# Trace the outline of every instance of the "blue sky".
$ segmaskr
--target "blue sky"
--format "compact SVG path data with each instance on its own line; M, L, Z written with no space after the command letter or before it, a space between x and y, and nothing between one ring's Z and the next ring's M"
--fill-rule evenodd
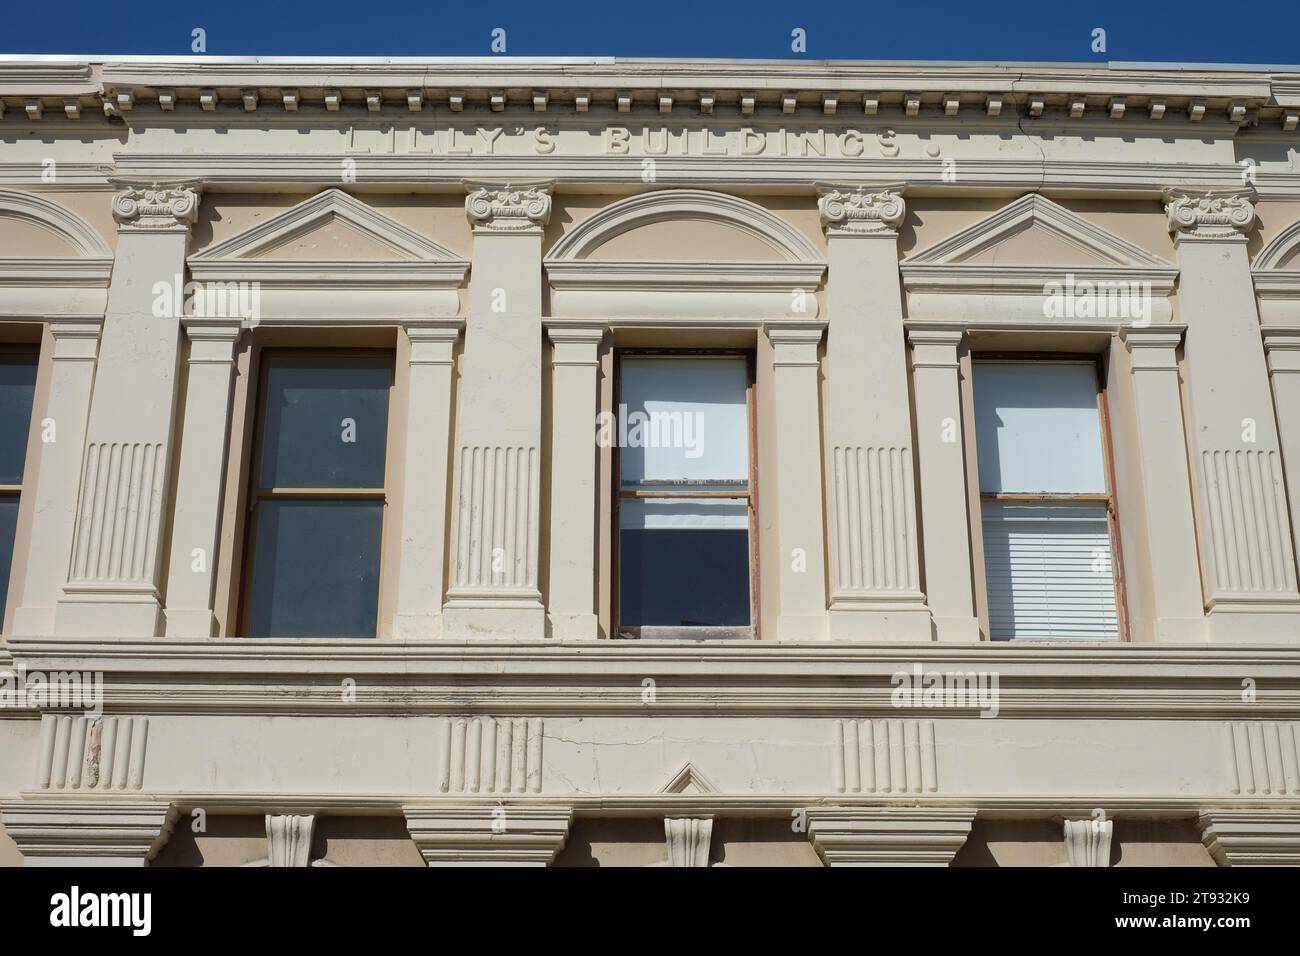
M1254 0L1227 5L1201 0L1147 0L960 2L953 0L840 0L829 2L699 0L689 3L637 0L349 0L227 0L136 0L106 5L100 0L64 0L58 4L8 0L0 20L0 53L30 53L191 55L191 30L205 29L208 55L489 56L493 28L505 29L508 56L731 57L837 59L1233 63L1300 64L1300 1ZM791 31L806 30L807 52L791 50ZM1106 52L1092 51L1095 28L1106 30Z

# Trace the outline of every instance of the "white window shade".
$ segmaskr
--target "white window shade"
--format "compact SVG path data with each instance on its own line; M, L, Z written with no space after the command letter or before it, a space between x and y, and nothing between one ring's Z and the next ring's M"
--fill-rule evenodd
M749 471L749 434L747 404L748 369L744 358L628 358L621 362L620 443L620 470L623 487L679 482L702 483L716 482L745 490Z
M994 640L1023 639L1117 639L1118 631L1112 552L1105 505L1080 503L1041 505L1013 505L997 501L985 501L982 509L985 570L988 585L990 638Z
M1095 368L1091 363L1045 362L977 362L974 371L974 393L980 490L984 494L1103 494L1107 492Z

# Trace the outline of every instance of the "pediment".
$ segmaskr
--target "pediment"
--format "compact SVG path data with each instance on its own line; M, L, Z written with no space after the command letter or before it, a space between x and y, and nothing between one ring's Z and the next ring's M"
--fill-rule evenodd
M1085 267L1115 269L1173 269L1171 263L1089 221L1039 194L1028 194L933 246L904 260L903 266L980 266Z
M465 264L464 260L448 249L354 197L337 189L329 189L191 257L190 262L201 265L223 262L353 262L359 260L371 262L412 262Z
M714 794L720 792L717 786L691 763L687 762L671 777L660 790L660 794Z

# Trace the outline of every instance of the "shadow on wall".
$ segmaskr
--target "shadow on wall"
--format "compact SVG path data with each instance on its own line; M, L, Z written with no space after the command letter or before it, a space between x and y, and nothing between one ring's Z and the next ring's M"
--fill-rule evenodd
M953 860L952 866L979 867L1064 866L1067 862L1062 823L1052 820L977 820L965 844ZM1212 866L1216 865L1202 844L1199 832L1191 819L1162 821L1118 819L1115 823L1111 847L1110 866Z

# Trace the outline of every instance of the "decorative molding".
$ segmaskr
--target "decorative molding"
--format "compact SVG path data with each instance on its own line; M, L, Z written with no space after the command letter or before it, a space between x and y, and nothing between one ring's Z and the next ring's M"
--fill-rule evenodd
M1252 276L1259 304L1260 320L1263 325L1282 325L1300 329L1300 220L1287 226L1269 241L1255 258L1252 269Z
M69 243L75 256L80 259L103 260L112 260L113 252L97 230L86 221L60 204L36 193L0 189L0 220L15 219L34 223L52 231Z
M543 781L542 767L544 727L542 718L445 717L438 720L439 765L437 790L441 793L464 794L506 794L541 793Z
M1064 820L1064 835L1068 865L1072 867L1109 867L1114 820L1090 818L1085 820Z
M316 815L278 815L266 814L265 821L268 849L267 865L274 867L287 867L304 868L311 865L310 855Z
M318 323L322 318L388 322L455 315L460 307L458 290L464 282L470 263L445 247L339 189L328 189L238 234L189 257L187 263L196 282L253 282L258 291L259 312L254 323L274 323L303 317ZM286 259L276 254L294 240L331 221L341 222L386 253L382 259Z
M573 807L561 805L552 806L486 805L474 806L408 806L403 809L409 831L427 865L548 866L565 845L573 817Z
M721 792L717 786L689 761L680 767L659 790L659 794L679 794L700 795L715 794Z
M36 785L39 790L78 791L94 790L109 791L141 790L143 781L149 726L148 717L84 716L48 714L42 714L39 758Z
M197 184L161 185L156 183L149 186L128 186L113 195L112 211L121 231L188 231L198 216L200 189Z
M835 790L839 793L888 794L892 793L931 794L938 792L938 769L934 722L930 720L907 719L835 720L833 749Z
M911 538L916 524L912 453L909 447L866 448L858 445L832 448L831 484L835 519L832 523L833 597L881 593L919 595L917 545Z
M713 820L709 818L665 818L664 822L668 857L667 865L671 867L684 867L705 868L709 866L709 861Z
M821 858L830 866L948 866L965 843L976 814L975 808L947 808L909 807L891 808L819 806L806 809L809 837Z
M624 317L764 317L817 316L816 294L825 270L825 262L816 246L787 222L755 203L727 194L695 189L666 189L618 200L585 220L557 242L543 263L553 292L552 309L556 315L605 319ZM608 241L646 225L666 221L703 221L721 224L772 249L775 259L750 261L608 260L591 258Z
M465 597L477 593L512 591L536 597L537 579L537 547L539 528L538 485L538 449L525 446L462 446L459 450L459 476L455 534L456 549L452 590L448 597Z
M1178 271L1173 264L1114 234L1037 193L1030 193L944 240L900 262L909 315L914 320L959 318L967 325L990 321L1055 325L1076 321L1101 327L1118 323L1159 324L1173 316L1170 301ZM1090 260L1067 266L1013 265L970 261L1027 229L1039 229L1082 252ZM1053 295L1074 296L1079 311L1115 313L1065 317L1050 315ZM1149 303L1151 314L1133 314Z
M155 801L111 801L93 802L83 799L70 800L17 800L0 803L5 831L18 847L27 866L146 866L166 842L175 824L177 814L172 804Z
M1229 794L1238 795L1284 797L1300 796L1300 728L1292 721L1234 721L1223 723Z
M828 235L875 235L895 237L905 217L906 207L903 197L904 183L846 186L818 184L818 207L822 223Z
M1210 854L1220 866L1276 865L1300 866L1300 809L1231 809L1217 808L1204 811L1199 818L1203 843Z
M1244 241L1254 227L1255 219L1255 190L1251 188L1223 189L1175 188L1165 190L1164 199L1169 229L1179 241L1195 240Z
M540 181L513 184L466 180L465 185L469 190L465 205L467 215L475 232L524 232L539 233L549 220L552 206L551 183Z
M130 443L108 442L88 444L73 542L72 558L66 594L120 590L153 592L162 521L162 488L167 460L162 443Z
M1200 470L1209 520L1206 547L1212 606L1219 601L1241 601L1244 597L1266 595L1296 598L1296 570L1287 520L1288 511L1280 455L1274 450L1237 449L1202 451Z

